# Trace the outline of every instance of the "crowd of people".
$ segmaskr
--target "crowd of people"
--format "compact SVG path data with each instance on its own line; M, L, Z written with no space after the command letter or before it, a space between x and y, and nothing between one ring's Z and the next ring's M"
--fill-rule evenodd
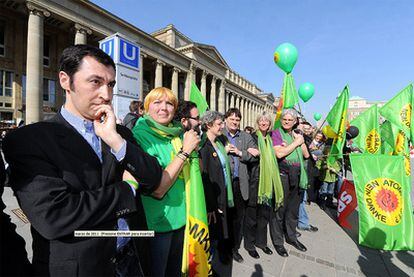
M238 108L229 108L224 115L216 111L207 111L200 117L196 104L188 101L179 101L170 88L158 87L149 92L143 102L133 101L122 125L116 124L116 117L110 104L115 82L115 66L111 58L99 49L84 45L75 45L64 50L60 62L59 81L66 94L66 102L55 118L19 128L7 135L3 142L3 151L10 170L10 184L22 209L30 221L33 240L33 263L26 268L16 267L19 260L9 253L7 258L2 254L2 270L11 275L17 270L26 270L26 275L57 276L180 276L186 216L185 176L183 169L189 159L199 159L210 235L213 274L220 267L226 267L234 261L244 262L239 250L243 246L251 257L260 259L259 249L268 256L273 254L267 239L268 225L272 244L278 255L287 258L286 243L301 251L306 251L307 247L299 241L300 231L317 232L318 228L310 224L305 208L309 201L318 202L321 208L333 207L334 185L339 175L339 166L327 166L326 155L330 143L293 109L283 110L279 128L273 130L273 118L266 111L257 115L256 126L240 130L242 115ZM151 238L121 237L74 237L75 230L153 230L156 234Z

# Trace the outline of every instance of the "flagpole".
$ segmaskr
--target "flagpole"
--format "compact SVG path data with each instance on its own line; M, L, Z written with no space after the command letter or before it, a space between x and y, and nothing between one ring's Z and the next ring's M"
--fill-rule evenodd
M313 136L313 140L315 138L317 133L321 130L321 128L326 121L327 117L327 116L326 114L325 118L316 131Z

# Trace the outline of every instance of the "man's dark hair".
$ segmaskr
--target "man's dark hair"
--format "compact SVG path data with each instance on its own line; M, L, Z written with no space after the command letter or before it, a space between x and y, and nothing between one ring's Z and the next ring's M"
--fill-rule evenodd
M181 119L191 117L190 111L194 108L197 108L197 106L194 102L182 100L180 100L178 104L177 110L175 114L174 119L176 121L181 121Z
M140 108L142 109L143 107L143 103L140 101L134 100L130 102L129 109L131 113L138 113Z
M111 57L104 52L100 49L96 47L88 45L74 45L68 47L63 50L59 63L59 71L65 72L70 78L70 84L72 87L73 81L73 75L78 71L84 57L89 56L95 59L100 63L106 66L111 66L115 71L116 69L115 64Z
M225 117L226 119L234 114L235 116L240 118L241 120L242 118L242 116L240 110L237 108L230 108L230 110L229 108L225 114Z
M250 133L250 134L254 133L255 130L254 129L252 126L246 126L244 129L244 131Z

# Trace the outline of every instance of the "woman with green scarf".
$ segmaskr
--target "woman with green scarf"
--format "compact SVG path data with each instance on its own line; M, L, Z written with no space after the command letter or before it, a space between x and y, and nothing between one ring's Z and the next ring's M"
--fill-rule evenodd
M193 129L183 133L181 124L172 122L178 103L177 99L171 90L163 87L159 87L152 90L146 97L144 101L145 115L138 120L132 131L137 142L145 152L156 157L164 170L159 188L149 196L141 196L149 230L155 230L155 237L151 239L149 252L151 263L152 276L180 276L181 272L184 230L186 219L185 190L185 183L182 171L185 161L198 145L201 139ZM123 178L128 179L129 175Z
M201 117L201 127L206 137L203 141L199 151L201 161L202 175L207 211L210 237L211 241L213 258L212 263L213 272L217 272L217 268L221 268L224 266L218 257L231 259L231 247L229 239L229 226L228 209L234 207L230 167L230 163L226 148L220 139L223 133L224 125L224 115L216 111L208 111Z
M249 201L246 210L244 234L244 241L245 247L249 254L254 258L260 257L255 248L258 247L265 253L269 255L273 253L267 245L267 226L269 222L271 230L271 235L273 232L271 221L275 219L275 216L271 217L283 203L283 189L279 174L279 170L275 154L274 155L273 144L269 134L272 119L269 113L263 112L257 116L256 122L258 130L251 135L258 146L258 149L260 153L258 162L251 165L250 170L249 197Z
M296 228L298 221L299 206L301 201L300 189L306 189L308 184L307 176L304 164L304 158L309 158L309 153L305 144L303 136L296 128L298 121L298 113L292 109L287 109L282 111L281 120L281 127L272 132L272 137L275 153L278 160L281 180L283 185L284 197L283 205L276 213L276 218L273 222L272 240L278 254L282 256L289 256L283 245L284 237L287 243L302 251L308 250L303 244L297 240L297 233Z

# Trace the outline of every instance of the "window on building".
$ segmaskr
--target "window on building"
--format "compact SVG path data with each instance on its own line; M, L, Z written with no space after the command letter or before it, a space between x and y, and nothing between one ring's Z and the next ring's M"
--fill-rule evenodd
M0 70L0 96L5 96L12 97L12 93L13 89L12 87L13 83L13 72L2 70Z
M49 67L50 65L50 37L48 36L44 36L44 40L43 57L43 64L45 67Z
M55 80L43 79L43 100L49 103L49 104L54 105L55 103L56 89Z
M5 56L5 23L4 21L0 21L0 56Z

